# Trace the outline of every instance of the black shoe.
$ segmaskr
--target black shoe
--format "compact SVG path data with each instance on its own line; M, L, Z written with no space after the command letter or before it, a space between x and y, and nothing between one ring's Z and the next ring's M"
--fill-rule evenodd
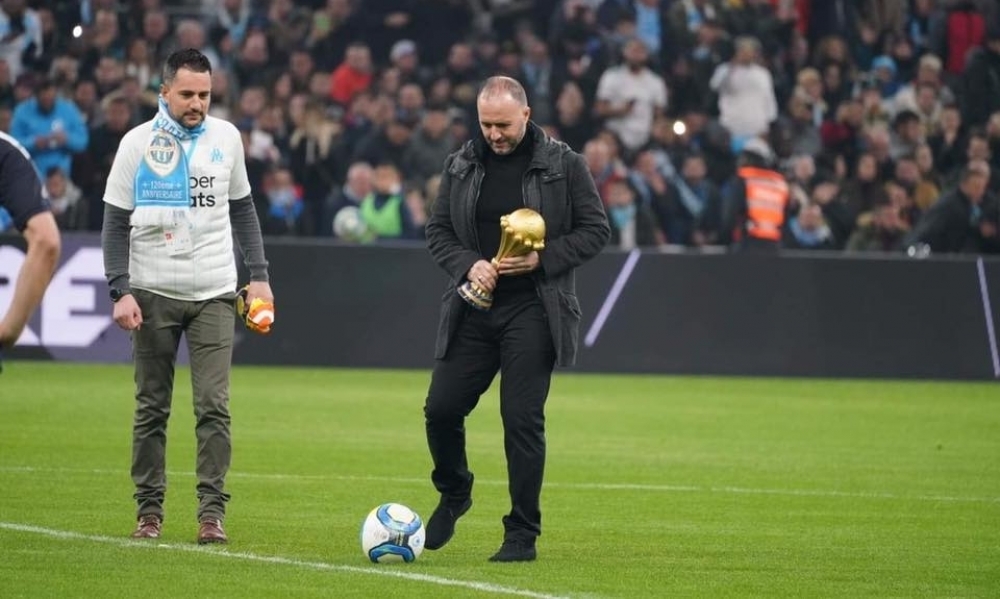
M498 552L489 558L489 562L515 562L534 561L537 556L534 540L505 540Z
M454 533L457 520L469 510L472 504L471 497L459 502L449 501L443 498L427 522L424 547L430 550L435 550L441 548L450 540Z

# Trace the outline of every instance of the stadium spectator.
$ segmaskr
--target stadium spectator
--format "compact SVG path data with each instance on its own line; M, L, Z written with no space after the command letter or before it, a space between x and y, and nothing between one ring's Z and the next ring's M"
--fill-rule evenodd
M267 0L267 6L266 17L262 19L259 27L267 32L270 50L275 53L278 61L283 64L288 64L289 58L292 53L306 38L313 24L312 15L307 8L300 6L292 0Z
M247 34L238 53L233 62L232 72L241 88L256 86L270 88L284 67L282 63L275 61L272 55L268 39L265 33L252 28Z
M341 128L331 160L313 166L316 185L296 170L305 203L325 214L309 221L329 220L324 207L330 192L343 187L352 157L395 162L410 192L436 173L432 154L414 149L424 135L423 114L430 105L445 110L452 139L465 138L475 121L475 94L485 77L501 73L518 79L528 88L536 122L580 152L598 137L609 144L611 162L627 172L636 170L643 150L658 152L656 162L681 165L690 153L704 157L710 183L719 186L732 179L741 143L766 135L782 169L793 155L810 154L824 174L840 163L849 167L842 177L835 174L843 203L875 209L871 197L884 195L884 184L895 177L897 160L931 150L922 162L919 189L910 190L919 206L930 206L936 198L923 183L932 180L941 194L954 187L969 160L984 157L1000 168L1000 103L992 87L1000 50L996 4L988 0L739 0L563 0L469 3L458 0L311 0L216 0L203 7L176 0L125 3L97 0L77 6L33 0L6 0L1 7L0 28L14 26L0 56L0 129L14 106L36 95L39 82L49 79L76 106L91 132L102 126L108 98L124 98L134 123L147 119L159 92L157 61L179 46L197 46L213 60L213 116L233 121L249 138L249 162L259 179L276 165L293 166L296 152L313 146L290 143L307 104L320 106L328 122ZM648 49L643 72L663 82L663 103L644 115L600 116L609 85L598 91L602 77L628 68L616 66L634 38ZM98 180L88 148L75 154L70 177L89 207L101 206ZM401 161L372 150L395 118L412 131ZM877 156L878 174L858 199L854 168L862 151ZM345 76L348 48L371 47L358 78ZM714 210L709 206L693 231L717 229ZM743 90L724 84L733 70L749 72ZM673 232L666 236L693 246L709 239ZM1000 169L993 168L990 189L1000 190ZM42 44L32 41L35 14ZM919 133L911 129L912 113L919 119ZM645 202L643 189L634 186L640 203ZM328 234L324 223L309 232ZM92 228L101 210L90 210ZM902 136L891 126L899 120Z
M401 120L394 115L386 121L385 125L372 130L367 136L359 141L350 162L360 161L375 165L386 163L394 165L400 171L404 170L409 152L412 130L410 124Z
M0 56L9 66L12 78L16 79L21 73L30 70L43 55L44 50L42 24L37 11L26 6L26 0L5 0L0 7Z
M402 176L399 169L391 163L383 163L375 167L372 176L371 190L361 201L359 207L362 218L371 233L378 239L409 239L422 237L425 218L423 207L416 207L405 199Z
M18 104L14 111L11 124L11 133L31 154L32 159L40 175L47 172L51 167L56 167L67 173L72 171L73 154L85 151L89 140L89 133L77 107L71 100L59 97L57 88L52 80L43 80L37 85L35 97Z
M155 64L163 64L166 58L176 47L176 40L171 40L171 26L169 17L165 11L160 9L154 9L142 12L141 21L141 35L147 42L150 48L152 58Z
M904 238L911 229L912 225L905 216L903 210L895 201L880 204L862 218L846 244L847 252L870 252L874 251L887 252L900 250ZM904 193L886 194L894 198L904 196Z
M246 34L250 24L252 0L221 0L216 3L215 12L209 15L208 21L210 30L225 32L233 44L240 45ZM222 37L217 32L216 37ZM345 3L349 0L340 0Z
M609 188L611 184L625 180L628 175L628 171L619 161L615 160L610 146L605 140L593 139L587 143L583 150L583 154L590 174L593 179L598 190L599 195L606 204L609 194Z
M367 90L373 81L371 52L367 44L356 42L347 47L344 60L333 72L331 77L329 94L331 99L342 106L347 106L357 94Z
M636 152L649 141L652 127L655 118L664 114L667 108L667 91L664 79L647 67L649 52L644 42L638 38L632 38L625 43L622 53L623 64L609 69L601 76L597 91L595 110L598 116L604 119L604 126L616 134L629 154Z
M364 37L364 15L352 0L328 0L324 6L313 13L311 27L305 43L315 61L317 70L329 72L335 69L344 58L349 44Z
M105 98L103 105L104 118L102 124L90 129L88 152L76 155L74 162L74 177L84 196L84 201L87 206L88 220L87 228L91 230L99 230L103 221L103 198L108 174L121 140L134 123L130 105L127 99L119 95L112 95Z
M907 246L927 245L932 253L978 252L985 238L992 241L997 235L996 225L983 219L983 205L991 175L989 164L983 160L972 160L960 173L958 187L945 195L935 204L917 224L905 242Z
M222 69L229 65L221 59L221 57L212 46L207 43L207 35L203 24L199 21L192 18L178 21L174 29L174 33L176 37L176 44L178 48L191 48L199 50L208 58L214 69Z
M57 167L53 167L45 174L44 187L54 216L58 225L61 230L82 230L87 228L88 223L87 204L81 200L82 194L79 188L69 180L68 174Z
M771 252L779 249L790 206L790 188L784 177L773 169L773 152L762 140L755 138L744 143L740 155L739 168L725 195L721 232L723 236L732 238L736 247L742 250Z
M436 105L428 108L424 113L419 127L412 135L404 156L403 171L408 180L420 186L433 176L440 173L444 160L457 146L457 141L449 130L449 117L445 107Z
M772 75L759 61L761 57L760 43L755 38L745 37L736 40L736 53L732 60L719 66L712 77L711 88L719 93L719 101L720 121L733 137L734 149L738 150L749 139L767 133L771 124L778 116L777 106Z
M340 210L346 207L360 207L361 202L372 192L373 169L368 163L358 162L351 164L347 171L346 181L340 188L334 189L326 200L326 210L322 229L318 234L323 235L330 235L334 234L332 226L333 219Z
M266 218L261 222L261 229L264 234L268 235L289 236L299 236L306 233L307 227L304 216L305 208L301 186L297 184L290 169L282 167L276 167L273 171L267 174L264 179L263 191L267 206Z
M649 205L637 203L635 190L626 181L619 181L611 184L608 189L608 195L606 206L611 233L609 245L624 250L630 250L640 246L654 246L662 244L665 240L659 231Z
M336 187L335 175L337 167L335 163L344 161L344 157L340 152L339 144L341 132L341 125L329 119L318 102L308 101L289 138L288 162L292 174L301 187L305 210L303 217L305 234L319 235L321 229L330 223L324 222L326 209L325 202L330 191Z

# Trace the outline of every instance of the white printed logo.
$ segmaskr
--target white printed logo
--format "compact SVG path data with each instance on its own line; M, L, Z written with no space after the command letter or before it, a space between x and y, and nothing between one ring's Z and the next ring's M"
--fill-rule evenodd
M90 347L113 322L109 314L97 312L98 289L105 289L105 282L102 252L100 248L81 248L62 264L54 276L43 299L39 312L41 324L39 333L27 327L16 345L42 345L50 347ZM23 252L13 246L0 246L0 314L5 314L12 300L17 276L25 257Z

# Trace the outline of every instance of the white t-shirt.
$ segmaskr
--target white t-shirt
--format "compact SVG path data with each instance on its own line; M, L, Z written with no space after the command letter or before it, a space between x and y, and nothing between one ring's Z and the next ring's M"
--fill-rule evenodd
M719 93L718 106L720 110L719 122L734 136L743 137L757 136L767 132L770 124L779 115L772 76L766 68L755 64L743 65L724 63L717 67L710 81L710 87Z
M664 79L646 67L638 73L633 73L627 66L622 65L606 70L600 78L596 94L598 100L609 102L614 108L623 107L629 100L635 100L635 105L627 115L607 119L606 126L620 137L624 145L633 151L647 143L651 135L656 109L665 109L667 105L667 91Z
M131 286L179 300L200 301L236 291L237 276L229 211L229 200L249 197L251 189L247 174L241 135L233 124L208 115L205 130L196 140L193 155L188 156L189 180L191 203L187 215L190 240L178 245L176 236L166 228L157 226L133 227L131 231L129 269ZM104 199L106 203L130 211L134 209L134 181L136 172L149 143L152 125L151 120L134 128L125 135L121 142L108 178ZM190 152L191 142L182 142L185 152Z

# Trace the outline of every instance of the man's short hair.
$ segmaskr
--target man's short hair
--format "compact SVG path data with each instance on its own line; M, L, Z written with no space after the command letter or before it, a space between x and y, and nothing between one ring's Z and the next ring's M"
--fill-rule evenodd
M505 96L509 96L521 106L527 106L527 97L523 86L515 79L505 76L492 76L485 81L478 95L478 98L487 99L497 99Z
M211 74L212 70L210 62L206 56L196 49L189 48L176 51L168 57L164 66L162 78L164 83L171 83L176 76L177 72L182 68L190 70L196 73L207 73Z
M893 124L894 128L913 123L920 123L920 116L915 112L908 109L904 109L898 113L894 119Z
M964 182L973 177L983 177L989 179L991 174L989 166L987 162L982 160L974 160L963 166L960 175L960 180Z

